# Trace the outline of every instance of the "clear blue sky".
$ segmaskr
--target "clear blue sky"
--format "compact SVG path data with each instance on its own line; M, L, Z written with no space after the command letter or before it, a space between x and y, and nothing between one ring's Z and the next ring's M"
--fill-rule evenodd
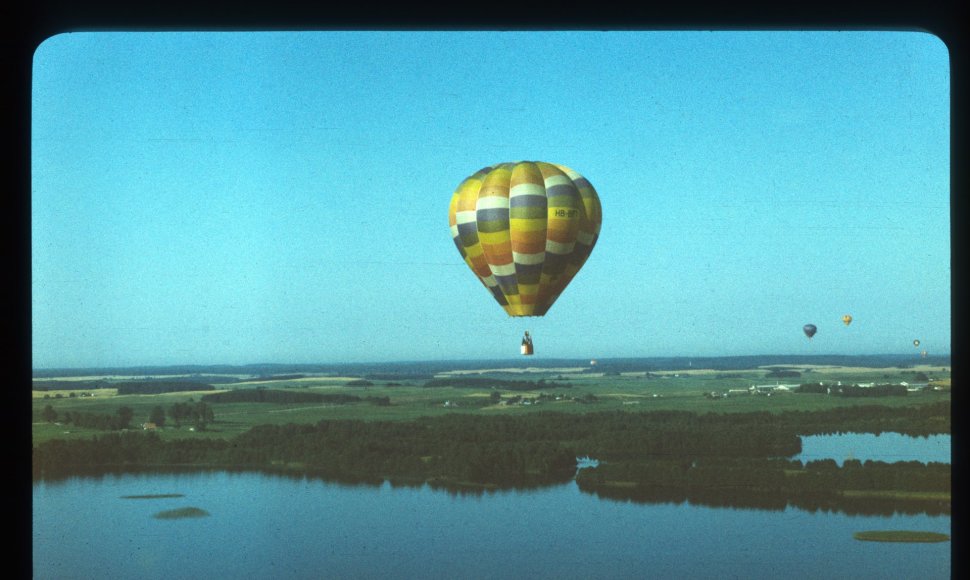
M947 48L937 37L919 32L560 32L94 32L57 35L40 44L34 58L32 136L32 344L34 368L184 364L312 363L516 357L523 329L536 337L537 357L710 356L768 354L872 354L912 352L915 337L933 354L950 353L950 75ZM589 178L604 206L601 236L588 262L544 318L509 318L464 264L449 235L447 212L452 192L464 178L488 164L526 159L565 164ZM812 342L801 333L805 322L820 328ZM856 320L847 328L839 320L847 312Z

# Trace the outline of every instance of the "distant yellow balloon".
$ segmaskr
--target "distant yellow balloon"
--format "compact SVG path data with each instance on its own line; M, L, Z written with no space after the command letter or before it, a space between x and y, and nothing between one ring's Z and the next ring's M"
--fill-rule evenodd
M843 323L848 326L852 321L852 316L848 314L847 314L842 317L842 319Z

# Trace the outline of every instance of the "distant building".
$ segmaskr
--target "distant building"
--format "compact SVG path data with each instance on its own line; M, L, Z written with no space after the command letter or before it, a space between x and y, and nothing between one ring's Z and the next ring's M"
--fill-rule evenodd
M153 422L147 422L142 424L143 431L144 430L146 430L153 431L157 429L157 425Z
M775 384L773 385L756 385L751 387L750 390L753 394L769 394L776 391L781 392L787 392L799 386L795 384Z

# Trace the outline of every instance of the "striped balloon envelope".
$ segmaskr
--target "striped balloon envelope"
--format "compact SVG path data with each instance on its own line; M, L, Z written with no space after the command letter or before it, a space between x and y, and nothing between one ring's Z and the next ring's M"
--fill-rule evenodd
M485 167L462 181L452 196L449 209L449 221L452 237L465 262L510 316L541 316L546 313L587 260L598 238L601 224L601 205L596 191L586 178L566 166L543 162L519 161Z

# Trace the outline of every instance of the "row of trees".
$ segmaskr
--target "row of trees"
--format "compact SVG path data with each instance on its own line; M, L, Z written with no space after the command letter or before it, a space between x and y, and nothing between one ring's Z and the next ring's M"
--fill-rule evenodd
M50 423L58 422L78 427L102 430L119 430L129 428L134 413L132 409L126 406L120 407L115 414L68 411L60 414L50 405L46 405L41 413L42 419Z
M218 393L206 394L201 397L202 401L212 403L263 403L286 404L317 403L343 404L365 402L383 406L390 405L390 400L388 396L376 397L363 397L338 393L323 393L300 391L257 388L258 389L237 389Z
M58 422L78 427L102 430L123 430L131 427L131 422L134 418L134 412L130 407L122 406L113 414L72 411L67 411L60 413L50 405L46 405L41 412L41 418L45 421L51 423ZM191 423L198 429L204 430L207 424L216 420L212 407L201 401L197 402L174 403L167 412L161 405L154 406L150 412L147 420L159 427L165 426L167 416L173 420L177 427L184 423Z
M137 395L192 391L210 391L216 389L211 384L185 380L164 381L160 380L153 380L149 381L139 381L121 382L116 384L117 392L120 395L124 395L137 394Z
M205 430L208 424L215 421L215 414L212 406L203 401L189 402L175 403L169 408L168 415L174 422L176 427L180 427L184 423L190 423L198 430ZM166 413L163 407L157 406L151 410L149 420L159 427L164 426Z
M206 394L201 397L202 401L213 403L267 403L290 404L324 402L338 404L360 402L361 398L355 395L328 393L321 393L301 391L257 388L258 389L236 389L218 393Z
M37 391L66 390L72 391L89 389L93 390L106 388L114 386L105 380L46 380L38 381L32 381L32 390Z
M543 389L548 387L569 388L571 385L554 381L548 381L541 379L537 381L521 380L511 380L475 377L451 377L429 380L425 382L423 386L429 388L443 387L466 388L491 388L518 391L530 391Z

